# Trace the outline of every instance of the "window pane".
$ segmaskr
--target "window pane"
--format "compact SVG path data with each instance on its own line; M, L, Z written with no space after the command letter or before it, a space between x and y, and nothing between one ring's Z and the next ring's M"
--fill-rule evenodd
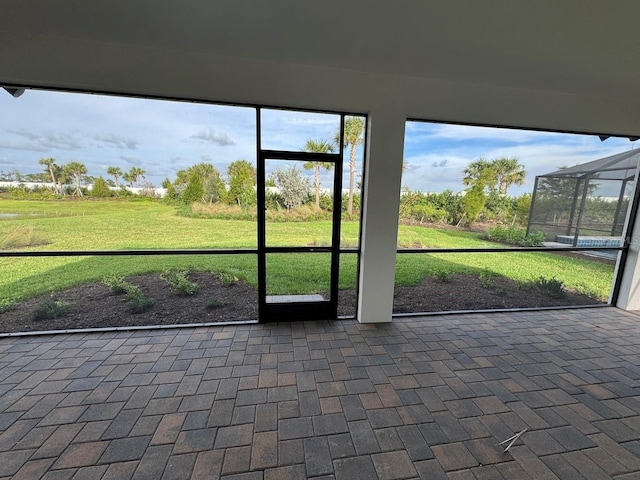
M338 303L338 316L343 317L348 317L352 318L356 316L357 306L357 294L356 287L357 283L358 261L358 254L346 254L342 253L340 257L339 286Z
M16 229L33 232L39 240L24 245L24 240L11 243L8 248L19 249L29 247L60 250L83 250L137 248L208 248L255 247L257 243L255 216L256 109L183 102L47 91L28 90L19 98L0 95L0 156L1 162L0 187L5 193L0 199L0 237ZM30 201L15 202L23 197Z
M340 127L340 115L333 114L298 111L267 109L261 109L261 148L267 150L274 150L298 152L303 151L308 140L321 141L326 141L334 144Z
M304 301L330 300L330 294L331 255L327 253L287 253L283 254L266 254L266 280L268 296L301 296L312 295L319 296L312 300L299 300ZM273 303L286 300L272 298Z
M328 169L333 164L321 162L306 162L286 160L268 159L265 163L265 171L268 178L265 189L266 208L265 215L266 246L317 246L328 247L332 246L333 225L332 221L333 207L333 178L328 179L324 184L320 183L318 189L319 209L315 204L315 176L316 170Z
M398 246L402 248L460 248L516 246L571 245L581 237L590 244L594 237L608 237L608 244L619 244L629 206L640 153L627 139L610 138L603 143L598 136L410 121L406 125L403 184L400 200Z

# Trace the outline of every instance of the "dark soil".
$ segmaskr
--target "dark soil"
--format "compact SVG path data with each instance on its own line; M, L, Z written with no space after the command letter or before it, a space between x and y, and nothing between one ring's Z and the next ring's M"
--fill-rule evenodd
M470 275L452 275L449 281L444 281L430 277L423 279L419 286L409 287L396 287L394 298L394 313L430 312L524 308L570 306L591 305L605 303L587 296L571 292L566 292L563 297L557 298L543 292L533 285L521 285L511 279L500 277L490 277L484 284L478 276Z
M113 327L187 324L195 323L258 320L258 295L255 289L239 281L229 285L222 284L218 277L208 273L194 272L188 278L199 285L199 291L193 296L181 296L171 293L166 282L157 274L128 277L128 281L140 287L143 293L154 301L153 306L143 313L132 313L124 295L111 293L110 289L102 283L84 285L51 295L46 295L26 301L0 314L0 332L20 332ZM394 313L411 313L426 312L585 305L603 303L589 297L568 292L563 298L554 298L531 286L522 286L507 278L493 277L483 284L479 277L470 275L452 275L448 282L427 277L418 286L395 288ZM69 306L67 311L61 318L34 320L36 310L44 303L51 300L65 302ZM339 296L339 316L355 316L356 308L355 290L342 290ZM215 300L216 308L207 308Z

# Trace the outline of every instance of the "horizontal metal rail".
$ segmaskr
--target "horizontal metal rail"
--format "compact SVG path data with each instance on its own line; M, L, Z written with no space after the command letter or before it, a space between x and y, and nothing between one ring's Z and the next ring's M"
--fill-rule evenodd
M0 258L5 257L60 257L83 256L149 256L172 255L234 255L247 254L258 255L258 249L146 249L144 250L100 250L78 251L74 250L64 251L0 251ZM267 247L266 253L303 253L307 252L312 253L331 251L331 247ZM339 249L339 253L351 254L355 254L359 253L359 249L355 248Z
M305 152L298 152L274 150L263 150L261 152L262 157L268 160L287 160L310 161L334 162L341 159L341 155L338 153L327 153Z
M43 251L0 251L0 257L44 257L89 256L147 256L170 255L223 255L258 254L258 249L147 249L143 250L95 250ZM487 253L530 252L564 252L587 251L625 251L628 247L501 247L495 248L484 247L480 248L433 248L411 249L397 249L398 254L409 254L458 253ZM266 253L323 253L331 251L331 247L266 247ZM356 254L361 252L358 248L341 248L338 252L346 254Z
M519 252L563 252L586 251L602 251L606 250L615 251L624 251L628 247L500 247L496 248L486 247L480 248L433 248L411 249L398 249L396 253L404 253L415 254L424 253L428 254L439 253L496 253Z

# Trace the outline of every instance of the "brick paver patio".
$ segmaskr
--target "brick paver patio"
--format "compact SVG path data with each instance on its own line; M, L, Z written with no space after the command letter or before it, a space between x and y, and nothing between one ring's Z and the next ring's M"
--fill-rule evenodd
M263 479L334 478L338 480L423 478L430 479L562 479L640 478L640 316L610 308L555 311L458 315L396 319L392 324L362 325L354 321L299 323L50 335L0 339L0 478L29 479ZM506 454L497 443L524 429L528 429Z

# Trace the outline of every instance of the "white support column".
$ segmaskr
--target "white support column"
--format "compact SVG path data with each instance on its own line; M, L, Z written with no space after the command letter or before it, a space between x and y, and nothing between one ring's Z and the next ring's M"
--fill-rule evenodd
M636 219L632 233L626 263L622 277L618 299L616 307L627 310L640 310L640 219Z
M367 152L362 203L363 207L362 236L359 279L360 290L359 294L357 318L361 323L372 323L391 322L393 303L396 254L397 246L398 216L402 169L405 123L406 117L391 107L377 108L370 112L367 133Z

